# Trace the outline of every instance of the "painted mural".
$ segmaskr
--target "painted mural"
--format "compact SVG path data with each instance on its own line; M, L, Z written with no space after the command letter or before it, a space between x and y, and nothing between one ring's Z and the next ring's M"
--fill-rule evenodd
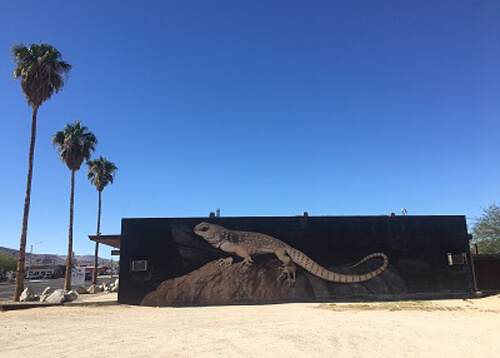
M163 282L156 290L145 297L140 304L147 305L215 304L272 302L316 299L335 296L337 290L334 284L357 285L346 290L353 295L369 292L390 292L405 293L406 289L403 281L394 270L386 276L386 280L370 285L362 284L383 274L389 266L389 259L386 254L378 252L367 255L359 261L336 269L323 267L301 251L272 236L260 232L232 230L214 223L202 222L195 226L192 232L216 249L218 255L230 255L212 261L189 274Z
M341 274L324 268L315 262L302 252L269 235L254 232L230 230L218 225L204 222L199 224L194 228L194 232L203 238L214 247L220 249L224 252L236 255L243 259L238 265L250 264L253 263L251 255L267 254L272 253L282 262L281 273L278 277L278 282L282 276L286 276L289 285L296 280L296 264L300 266L315 276L330 282L345 283L357 283L367 281L380 274L387 268L389 261L387 256L383 253L374 253L367 256L351 267L355 267L360 265L370 259L377 257L383 258L383 262L380 267L365 274L355 275L351 275ZM229 265L233 263L233 257L224 258L219 260L220 264Z
M467 264L453 266L448 264L449 252L458 253L467 251L466 229L462 217L446 217L442 218L414 217L389 218L385 217L281 217L277 218L171 219L125 219L122 226L120 302L153 306L168 306L328 301L340 299L382 299L427 293L467 293L473 290L471 270Z

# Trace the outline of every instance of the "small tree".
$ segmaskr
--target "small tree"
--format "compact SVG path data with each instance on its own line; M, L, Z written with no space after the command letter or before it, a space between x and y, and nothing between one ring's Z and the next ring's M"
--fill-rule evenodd
M3 273L6 272L15 270L17 265L16 263L16 259L12 256L4 252L0 252L0 281L2 281L3 277Z
M100 230L102 199L102 192L107 185L113 183L115 174L117 168L114 163L101 156L100 158L93 160L87 162L88 168L87 178L90 180L91 184L95 186L98 192L98 204L97 227L97 236L100 237ZM93 284L97 284L98 264L98 258L99 242L96 240L95 248L94 269L93 280Z
M68 253L66 265L65 282L64 289L67 291L71 290L71 274L72 264L73 242L73 224L74 202L75 171L79 170L83 161L89 159L92 151L95 151L95 147L97 143L97 139L92 132L88 132L88 128L82 125L78 120L73 124L67 124L62 131L56 132L52 139L52 144L58 147L57 151L62 162L65 163L71 172L70 208L70 215L68 237Z
M486 254L500 254L500 207L494 204L488 208L483 210L482 216L478 218L472 229L473 238L473 243L478 244L479 253Z

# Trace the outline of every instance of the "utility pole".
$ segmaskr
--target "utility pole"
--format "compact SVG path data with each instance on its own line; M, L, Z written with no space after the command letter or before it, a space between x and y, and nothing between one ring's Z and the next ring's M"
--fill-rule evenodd
M33 244L31 244L30 249L29 261L28 266L28 277L31 269L32 258Z

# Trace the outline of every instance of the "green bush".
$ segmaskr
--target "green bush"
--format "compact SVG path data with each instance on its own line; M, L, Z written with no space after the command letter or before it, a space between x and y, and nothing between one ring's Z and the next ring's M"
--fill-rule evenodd
M0 271L11 271L16 270L17 262L15 258L14 257L3 252L0 252Z
M482 216L478 218L472 229L473 239L472 243L476 243L480 254L500 254L500 207L494 204L488 208L483 210Z

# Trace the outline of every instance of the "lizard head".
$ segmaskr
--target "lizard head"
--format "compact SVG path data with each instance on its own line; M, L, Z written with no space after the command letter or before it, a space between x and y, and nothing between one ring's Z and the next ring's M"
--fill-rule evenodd
M222 240L218 234L220 226L213 224L203 222L199 224L194 227L194 233L200 236L208 242L213 246L217 248L222 244Z

